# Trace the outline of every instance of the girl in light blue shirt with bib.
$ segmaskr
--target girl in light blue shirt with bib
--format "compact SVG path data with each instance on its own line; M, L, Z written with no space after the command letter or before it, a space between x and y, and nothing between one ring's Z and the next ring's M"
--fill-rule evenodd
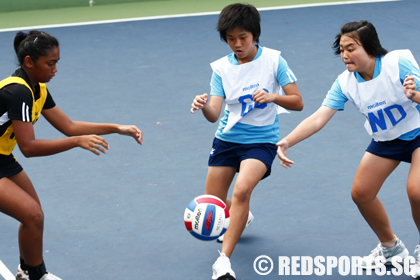
M386 211L377 195L387 177L392 173L401 161L411 163L407 184L407 190L412 209L413 218L420 231L420 154L420 115L419 111L420 95L420 72L417 63L409 50L399 50L388 52L381 45L374 26L365 20L344 24L333 45L336 55L340 54L347 69L337 78L322 105L316 112L302 122L287 136L278 143L278 155L284 168L290 167L294 162L286 157L288 148L318 132L333 116L338 111L344 109L344 104L349 100L366 117L365 128L372 139L360 164L354 178L351 194L361 213L379 239L379 245L367 256L358 260L358 266L364 269L374 269L393 260L400 262L410 254L402 241L395 235L390 225ZM415 249L416 264L411 273L414 278L420 277L420 244ZM381 264L377 257L384 258Z
M224 8L220 15L217 28L221 37L232 49L233 53L212 63L213 74L211 82L210 98L205 94L196 96L192 104L191 113L201 109L206 119L211 122L217 122L224 106L224 115L220 120L209 158L209 166L205 190L205 194L217 196L225 202L230 212L230 224L222 239L223 243L220 255L212 267L213 271L212 279L228 280L237 279L231 267L230 257L245 227L252 222L253 217L249 209L249 203L252 192L260 180L268 176L277 150L276 144L279 139L279 124L277 114L289 110L303 110L303 104L300 93L295 83L297 79L279 52L259 45L260 27L260 15L254 6L242 4L233 4ZM238 175L235 182L231 201L227 197L229 188L237 171ZM284 94L279 94L282 90Z

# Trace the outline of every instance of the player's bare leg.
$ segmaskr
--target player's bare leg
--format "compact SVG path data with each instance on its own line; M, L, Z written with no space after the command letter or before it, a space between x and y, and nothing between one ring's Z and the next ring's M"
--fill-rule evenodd
M408 177L407 184L407 193L410 201L413 219L420 233L420 171L420 147L412 154L412 161ZM417 259L414 267L412 270L412 277L416 278L420 276L420 245L416 245L413 256Z
M225 234L222 248L222 252L228 257L230 257L245 227L248 218L249 208L249 203L252 191L267 171L266 165L261 161L254 159L248 159L241 162L240 171L236 180L232 197L232 202L230 210L230 224L228 229Z
M351 193L354 201L358 207L361 213L374 232L375 232L381 242L386 242L394 239L394 234L391 228L387 214L384 207L379 199L377 195L385 180L399 164L399 162L394 160L382 158L367 152L362 159L355 176Z
M229 188L236 173L236 169L232 167L222 166L209 166L206 183L205 194L217 196L218 197L225 202L229 209L230 199L227 203L227 196Z
M43 227L44 217L38 197L29 179L23 171L9 179L5 178L0 179L0 193L2 194L0 197L0 211L16 219L21 222L19 230L19 243L21 255L27 265L37 266L43 263L42 251Z

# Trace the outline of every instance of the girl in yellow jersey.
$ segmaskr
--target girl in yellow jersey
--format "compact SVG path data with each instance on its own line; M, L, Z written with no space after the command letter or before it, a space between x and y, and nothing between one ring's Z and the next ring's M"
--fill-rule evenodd
M17 143L24 157L44 156L59 153L76 147L80 147L90 151L97 155L105 153L108 148L108 143L98 135L114 133L131 136L141 145L143 137L142 132L134 125L105 124L73 121L66 116L56 105L45 85L52 79L57 71L56 65L60 57L59 43L56 38L44 32L36 31L30 31L29 33L17 32L14 42L14 46L20 67L13 75L0 82L0 211L20 221L19 235L20 263L16 279L33 280L61 280L56 276L47 272L43 261L42 248L44 216L39 199L32 183L23 169L13 156L12 152ZM33 126L41 114L58 130L68 137L52 140L41 140L35 138Z

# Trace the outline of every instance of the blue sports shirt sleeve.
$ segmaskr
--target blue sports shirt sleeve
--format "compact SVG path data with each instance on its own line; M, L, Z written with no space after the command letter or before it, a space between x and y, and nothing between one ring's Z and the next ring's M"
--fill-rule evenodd
M420 89L420 72L418 68L409 60L405 58L401 57L400 56L399 63L399 71L401 84L403 84L405 79L406 75L410 76L414 76L415 84L416 82L417 91L419 91ZM420 135L420 128L418 128L402 135L397 139L399 139L407 141L410 141L414 139ZM416 105L417 109L420 113L420 105Z
M399 62L400 80L403 85L405 78L406 75L410 76L414 76L415 80L414 78L417 87L417 91L419 91L420 89L420 72L418 68L414 65L413 65L411 61L403 57L400 57Z
M222 80L220 76L213 71L211 79L210 86L211 86L210 95L214 95L218 96L225 97L225 92L224 92Z
M287 85L288 84L296 82L297 80L296 76L294 74L290 68L289 68L287 63L285 59L280 55L279 58L277 73L277 82L278 80L280 86L283 87Z
M338 79L336 79L330 90L328 92L322 104L323 105L328 107L332 109L341 111L344 110L344 106L348 99L342 92Z

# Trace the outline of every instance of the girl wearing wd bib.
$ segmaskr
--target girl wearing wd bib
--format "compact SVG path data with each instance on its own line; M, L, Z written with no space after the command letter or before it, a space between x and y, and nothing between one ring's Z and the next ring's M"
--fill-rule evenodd
M340 54L347 68L337 79L328 93L321 107L316 112L301 123L287 136L278 143L278 155L284 167L289 167L294 163L286 157L288 148L309 137L320 130L333 116L337 111L344 109L344 104L348 101L352 102L362 114L366 116L365 128L373 138L364 155L355 176L352 188L352 197L364 218L378 237L380 242L370 255L359 260L358 265L363 268L376 268L375 258L379 256L385 258L387 262L391 262L393 257L397 256L403 259L409 254L402 241L395 236L392 230L385 210L377 195L383 183L401 161L411 163L407 184L407 190L411 205L414 221L420 231L420 151L420 117L419 109L420 97L420 73L417 63L409 50L402 50L387 52L381 45L374 26L365 20L344 24L333 45L336 55ZM413 277L420 276L420 245L414 250L417 260Z
M213 274L212 279L235 279L235 274L231 268L230 257L245 227L252 221L253 217L249 210L249 203L252 191L261 179L269 176L272 163L276 154L276 144L279 139L279 126L277 114L287 109L292 110L302 110L303 104L300 93L295 83L296 79L293 73L288 67L287 62L280 56L280 52L258 45L260 33L260 16L257 10L252 5L234 4L224 8L220 15L217 28L221 37L232 49L233 53L210 64L213 70L211 82L210 100L206 94L196 96L192 104L191 113L201 109L207 121L216 122L220 115L224 103L226 103L224 114L219 123L210 155L205 194L214 195L225 201L230 210L230 224L223 238L223 243L220 256L213 265ZM232 200L227 199L228 191L236 172L239 172L233 190ZM280 88L284 91L285 95L279 95Z
M24 157L45 156L62 152L77 147L89 150L95 154L105 153L108 148L108 144L103 138L96 135L115 133L131 136L142 145L142 132L135 126L92 123L71 120L57 107L45 84L52 79L57 71L56 65L60 58L59 42L45 32L31 31L29 33L17 32L14 42L14 46L20 67L12 76L0 81L0 211L20 221L19 236L20 262L16 279L21 280L61 280L47 271L43 259L43 238L44 216L38 196L33 185L28 176L14 157L12 153L17 143ZM53 140L41 140L35 138L33 126L41 114L58 130L69 137ZM46 171L40 167L40 172Z

